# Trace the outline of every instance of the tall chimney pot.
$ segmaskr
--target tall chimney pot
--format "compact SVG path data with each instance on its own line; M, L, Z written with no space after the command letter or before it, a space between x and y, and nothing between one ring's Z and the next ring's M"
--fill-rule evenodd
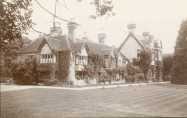
M134 33L134 31L136 28L136 24L128 24L127 27L129 31L129 32Z

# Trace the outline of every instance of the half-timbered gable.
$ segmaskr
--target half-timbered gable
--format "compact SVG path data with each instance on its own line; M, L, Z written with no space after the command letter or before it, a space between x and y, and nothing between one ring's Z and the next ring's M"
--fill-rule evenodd
M55 55L53 51L52 53L52 51L47 43L42 47L40 54L40 63L56 63L56 55Z
M63 75L64 72L65 74L65 70L68 71L69 65L70 56L71 50L69 42L66 37L66 36L59 35L57 36L46 35L37 39L30 45L18 51L19 56L18 57L18 58L22 58L24 57L29 58L29 56L35 57L37 61L38 66L37 67L39 72L47 71L50 75L49 78L53 78L53 79L57 77L59 79L64 80L68 75L69 74Z
M82 42L76 42L78 43L73 43L72 46L72 51L74 59L75 66L75 70L80 71L84 70L86 68L84 67L88 65L88 55L86 47L84 43Z
M84 44L80 43L81 44L74 44L76 45L75 49L76 49L75 53L74 57L75 55L75 64L78 65L87 65L88 63L88 56L86 48Z
M128 61L132 61L133 59L138 57L138 53L142 50L144 50L144 46L140 40L141 40L140 37L141 36L136 36L136 35L130 32L127 36L122 44L121 44L119 48L119 52L120 52L126 57L130 60Z

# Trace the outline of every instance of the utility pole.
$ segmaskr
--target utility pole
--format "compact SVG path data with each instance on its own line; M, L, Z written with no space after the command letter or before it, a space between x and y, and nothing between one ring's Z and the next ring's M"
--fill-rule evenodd
M57 0L55 0L54 9L53 24L53 28L55 29L56 25L55 19L56 17L56 10Z

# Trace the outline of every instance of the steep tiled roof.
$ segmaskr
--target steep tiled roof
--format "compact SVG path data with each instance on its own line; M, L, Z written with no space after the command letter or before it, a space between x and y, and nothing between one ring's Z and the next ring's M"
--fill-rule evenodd
M41 37L37 39L28 46L20 49L19 51L18 49L18 53L34 53L40 51L41 47L45 42L48 43L49 47L54 51L70 50L71 49L69 41L67 40L65 36L58 36L54 37L50 36L45 36L47 37Z
M33 53L38 51L40 47L40 46L42 43L43 41L44 43L44 39L43 38L39 38L34 41L29 45L25 47L24 47L17 51L19 53Z
M81 46L85 46L86 47L89 54L92 55L99 55L110 54L112 49L113 48L104 44L100 44L95 42L89 41L91 40L85 40L87 41L83 40L79 40L76 42L71 42L71 46L72 50L76 52L77 51L78 51L83 47Z
M84 44L83 42L77 42L75 43L71 42L71 49L75 52L81 51L80 50Z
M50 36L47 36L36 39L31 45L30 45L19 50L18 52L21 53L34 53L40 51L41 48L44 43L47 43L52 50L54 51L71 50L75 52L79 51L82 47L84 45L86 46L88 53L88 54L93 55L111 55L113 52L111 51L114 51L114 55L115 53L116 52L113 49L113 47L103 44L96 43L88 40L89 41L84 41L72 42L68 40L67 39L65 36L55 36L55 37ZM114 49L116 50L118 49Z
M110 54L110 52L112 49L112 47L106 45L93 42L89 41L87 41L86 44L88 48L88 53L90 54L101 55Z
M71 48L69 40L67 40L65 36L58 36L54 37L47 37L46 39L51 49L55 51L70 50Z
M106 49L102 50L101 51L103 55L112 55L113 53L113 49L111 47L110 49ZM114 56L114 55L113 54L113 56Z
M87 50L89 55L101 55L99 56L104 55L111 55L113 50L113 48L104 44L101 44L93 42L89 40L85 41L84 40L80 40L78 41L73 43L72 41L71 43L71 47L74 52L80 51L79 50L83 47L81 46L85 46Z

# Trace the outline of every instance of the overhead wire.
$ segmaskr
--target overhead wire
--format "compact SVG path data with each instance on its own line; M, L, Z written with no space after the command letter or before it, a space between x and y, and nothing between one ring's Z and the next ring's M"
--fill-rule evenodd
M39 6L41 8L49 14L53 16L54 17L55 17L60 20L64 22L72 22L72 21L62 18L56 15L43 6L38 0L35 0L35 1ZM79 25L80 25L80 24L73 22L74 24Z
M46 36L46 33L40 31L35 29L36 28L31 27L31 29L37 33L41 34L45 34Z

